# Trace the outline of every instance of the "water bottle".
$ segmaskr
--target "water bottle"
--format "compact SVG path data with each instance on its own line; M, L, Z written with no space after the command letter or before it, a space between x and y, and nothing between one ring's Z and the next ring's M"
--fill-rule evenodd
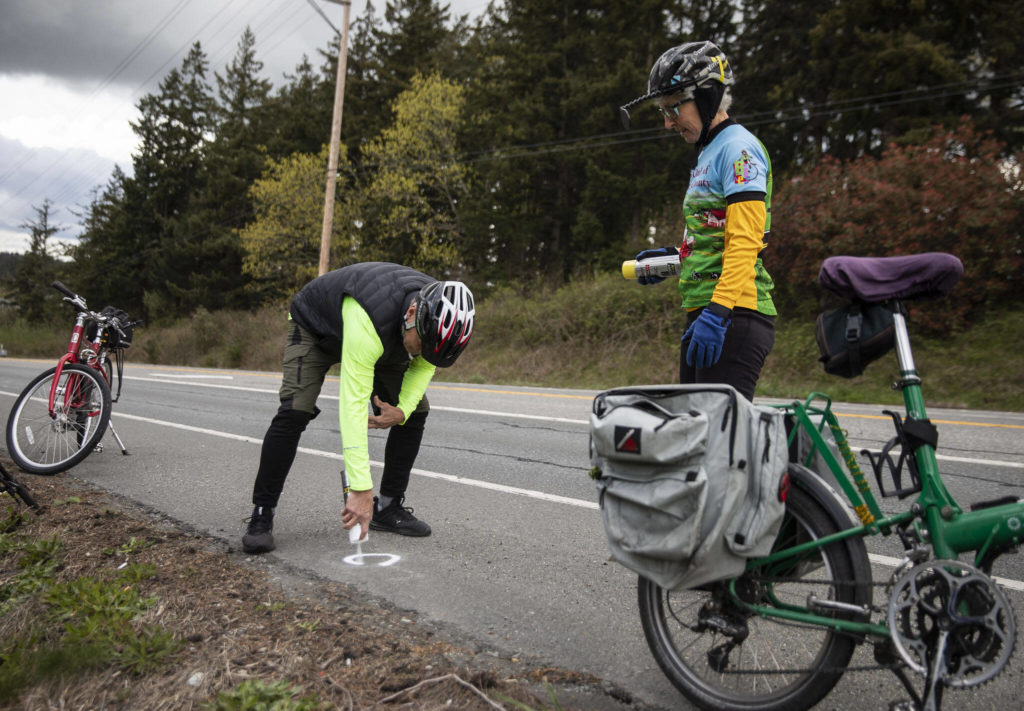
M678 254L653 257L641 260L628 260L623 262L621 271L624 278L632 280L641 277L667 277L678 276L680 272L680 258Z

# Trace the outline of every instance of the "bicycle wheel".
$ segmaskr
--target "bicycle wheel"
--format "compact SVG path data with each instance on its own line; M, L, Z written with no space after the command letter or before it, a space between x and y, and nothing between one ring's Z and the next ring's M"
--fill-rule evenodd
M49 411L48 401L56 370L51 369L37 376L18 397L9 416L6 431L9 452L13 461L26 471L37 474L51 474L71 468L83 460L100 440L108 425L111 412L111 398L109 389L101 374L89 367L78 364L67 364L57 379L52 417Z
M668 678L687 698L701 708L722 711L791 711L810 708L828 694L843 674L857 640L824 627L792 623L753 615L731 600L723 585L711 585L709 590L668 591L642 577L638 586L639 609L645 635L654 657ZM862 538L857 538L808 552L775 564L774 569L750 571L737 581L736 590L745 601L762 605L805 607L811 593L819 599L862 605L871 600L870 569ZM806 489L792 485L787 498L786 514L775 548L779 550L838 531L836 519L817 491L821 484Z

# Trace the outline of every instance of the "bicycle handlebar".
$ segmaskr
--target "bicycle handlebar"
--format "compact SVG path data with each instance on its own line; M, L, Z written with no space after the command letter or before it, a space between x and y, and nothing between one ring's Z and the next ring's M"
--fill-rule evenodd
M94 315L88 308L84 299L80 296L74 293L59 281L53 281L51 286L61 292L74 307L76 311L83 312Z
M51 286L67 296L72 299L76 299L77 295L72 292L64 285L59 281L55 281L51 283Z
M63 283L58 280L51 283L51 286L60 292L65 295L66 299L75 307L76 311L86 313L93 320L97 322L111 327L117 330L120 335L125 336L124 328L132 328L140 326L145 322L141 319L122 324L118 319L112 317L108 317L96 312L91 311L87 306L84 298L68 289Z

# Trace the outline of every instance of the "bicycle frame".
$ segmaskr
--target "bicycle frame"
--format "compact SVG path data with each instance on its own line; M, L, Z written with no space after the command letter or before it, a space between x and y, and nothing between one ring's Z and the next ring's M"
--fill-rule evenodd
M955 559L960 553L975 552L975 566L980 567L984 560L1024 541L1024 502L991 505L965 513L941 480L933 444L921 443L911 452L902 451L900 462L907 456L919 477L920 491L908 511L890 516L884 515L831 407L831 399L820 393L811 393L805 401L779 406L794 418L797 425L789 436L791 446L802 429L810 440L811 450L804 464L819 455L860 520L860 524L826 537L781 550L750 562L747 570L762 568L854 536L890 535L895 527L906 547L930 545L934 559ZM901 389L908 420L927 420L920 378L915 367L905 319L900 304L894 301L894 322L895 344L900 377L894 387ZM823 616L805 608L779 607L742 603L732 582L732 594L738 604L760 615L827 627L855 634L889 637L886 625ZM843 460L837 458L821 433L827 425Z
M109 380L102 364L105 354L99 346L101 335L97 330L96 342L90 342L85 337L85 323L87 319L86 314L79 312L66 351L57 362L56 370L50 390L48 404L49 416L56 417L55 404L57 396L57 387L64 368L68 363L80 363L79 354L82 345L88 344L96 350L98 358L85 364L98 371L109 385ZM70 406L69 400L74 396L75 387L67 387L64 394L66 408Z

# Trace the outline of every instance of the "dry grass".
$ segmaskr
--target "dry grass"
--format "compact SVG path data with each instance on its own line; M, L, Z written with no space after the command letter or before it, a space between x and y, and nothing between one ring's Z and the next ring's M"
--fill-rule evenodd
M160 626L181 642L180 650L153 672L137 675L115 664L42 678L1 708L16 709L198 709L246 681L286 682L316 696L325 708L368 709L384 705L410 709L549 708L545 683L595 684L597 680L563 670L534 667L520 660L501 659L461 647L412 614L357 594L344 585L290 576L277 565L272 573L286 583L273 583L262 561L230 552L224 544L187 531L66 475L39 477L23 474L7 463L45 508L9 535L36 542L56 536L62 544L56 582L84 578L112 581L123 561L154 567L153 577L133 583L141 596L156 600L130 624L136 628ZM47 603L38 593L0 611L0 672L8 646L20 639L37 646L58 644L66 631L47 617ZM0 546L0 600L5 599L22 568L18 552ZM1 497L0 513L8 509L9 499Z

